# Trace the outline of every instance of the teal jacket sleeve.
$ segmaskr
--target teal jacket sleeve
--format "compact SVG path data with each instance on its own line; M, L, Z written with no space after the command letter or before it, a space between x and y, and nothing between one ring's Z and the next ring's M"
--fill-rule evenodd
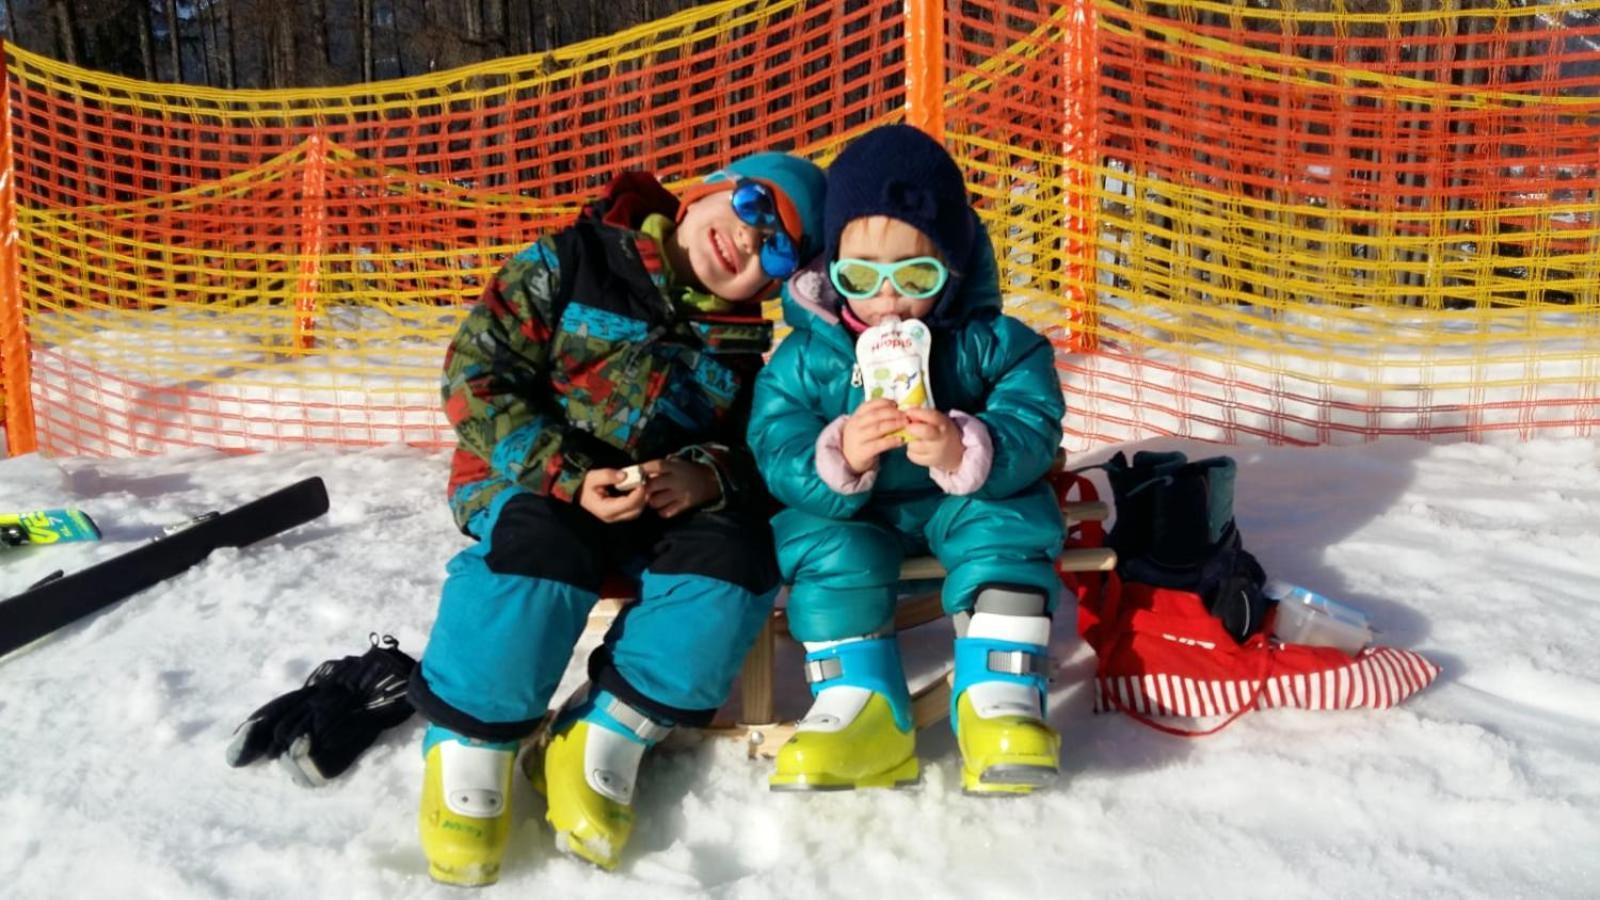
M1063 395L1055 367L1053 345L1023 323L1007 315L993 321L992 341L983 349L985 380L992 385L983 412L976 414L989 431L994 453L989 476L975 496L991 499L1010 496L1040 480L1052 467L1062 440L1062 421L1065 411Z
M816 442L829 421L822 416L817 373L807 368L810 335L797 330L782 342L757 379L748 434L748 440L770 493L783 505L826 518L850 519L864 507L872 492L841 494L824 482L816 468Z

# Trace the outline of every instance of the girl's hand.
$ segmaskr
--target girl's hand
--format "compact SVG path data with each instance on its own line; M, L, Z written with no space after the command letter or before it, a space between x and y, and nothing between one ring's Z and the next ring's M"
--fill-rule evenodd
M667 458L642 463L640 468L646 479L641 489L646 494L648 504L661 518L671 518L695 508L715 502L721 495L721 486L716 474L709 466L681 459Z
M841 448L847 465L855 475L860 475L872 469L876 464L877 457L888 450L904 445L905 438L897 433L907 425L907 418L894 401L880 398L862 403L846 421L841 435Z
M922 466L952 472L958 470L964 457L964 448L960 427L945 414L936 410L923 408L905 410L904 415L909 422L907 430L912 439L907 448L908 459Z
M625 477L622 470L613 468L594 468L586 473L579 490L578 501L580 506L601 521L609 524L639 518L647 504L646 485L637 486L630 491L618 492L615 488Z

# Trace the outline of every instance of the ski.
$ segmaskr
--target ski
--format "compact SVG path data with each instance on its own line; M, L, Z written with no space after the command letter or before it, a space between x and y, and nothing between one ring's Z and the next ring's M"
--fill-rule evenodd
M300 525L325 513L330 505L322 479L312 477L213 517L204 517L188 527L76 573L46 580L20 594L0 602L0 655L4 655L73 622L184 571L203 560L213 550L220 547L242 547Z
M101 531L86 513L75 509L42 509L15 513L0 513L0 546L17 546L100 540Z

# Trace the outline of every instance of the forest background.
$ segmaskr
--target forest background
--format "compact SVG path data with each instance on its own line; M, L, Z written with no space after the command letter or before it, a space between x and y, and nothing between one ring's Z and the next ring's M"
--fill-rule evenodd
M0 0L0 37L32 51L87 68L149 81L175 82L224 88L275 88L342 85L418 75L500 57L538 53L613 32L695 6L693 0L303 0Z

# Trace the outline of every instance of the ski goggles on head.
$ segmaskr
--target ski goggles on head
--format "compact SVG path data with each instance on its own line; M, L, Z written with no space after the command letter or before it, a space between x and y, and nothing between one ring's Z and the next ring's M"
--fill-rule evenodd
M762 232L759 259L762 270L773 279L785 279L799 267L799 248L787 231L779 207L779 200L772 188L762 182L749 179L738 179L731 193L731 203L736 216L744 223Z
M842 258L830 263L829 274L834 287L845 297L855 300L865 299L878 294L886 278L900 294L911 299L925 299L938 293L945 286L949 272L944 263L934 257L916 257L889 263L881 263L853 258Z

